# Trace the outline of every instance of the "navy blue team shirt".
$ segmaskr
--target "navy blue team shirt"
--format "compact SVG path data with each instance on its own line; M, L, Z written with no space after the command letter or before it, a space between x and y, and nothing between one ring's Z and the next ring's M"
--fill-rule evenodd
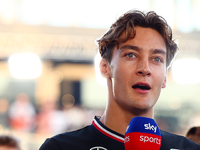
M108 128L100 122L99 118L95 117L91 125L89 125L81 129L70 132L63 133L47 139L42 145L39 150L125 150L124 145L124 135L118 133ZM162 141L160 150L171 150L175 149L186 150L200 150L200 146L184 137L166 132L161 130Z

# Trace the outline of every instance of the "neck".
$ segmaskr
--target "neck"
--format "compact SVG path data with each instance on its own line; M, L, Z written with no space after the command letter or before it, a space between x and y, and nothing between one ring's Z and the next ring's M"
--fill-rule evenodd
M153 118L153 109L149 111L141 111L141 113L138 113L140 111L136 110L135 112L138 112L136 113L133 112L135 111L131 111L121 108L119 105L114 102L114 103L108 105L104 113L101 117L100 121L106 126L114 131L115 131L123 135L125 135L126 130L132 118L136 117L137 116L152 118Z

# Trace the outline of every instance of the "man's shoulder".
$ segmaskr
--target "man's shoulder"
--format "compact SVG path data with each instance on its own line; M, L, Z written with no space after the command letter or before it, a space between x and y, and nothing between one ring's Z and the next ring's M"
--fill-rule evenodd
M72 131L59 134L58 134L50 138L46 139L46 140L42 145L40 148L40 150L51 150L58 149L56 150L62 149L66 149L66 150L70 149L72 150L81 149L85 148L79 146L86 146L87 148L87 144L91 141L93 132L90 131L92 131L91 126L88 126ZM86 139L87 141L87 142L85 141Z
M161 132L162 139L161 150L170 149L175 148L173 149L189 150L200 150L200 146L183 136L174 134L161 130L160 132Z
M91 125L87 125L89 126L86 126L82 128L71 131L66 132L59 134L58 134L50 138L54 140L58 143L61 144L73 144L74 142L75 141L79 143L84 143L84 140L87 139L89 141L93 139L95 135L93 134L95 134L93 129Z
M162 136L165 137L169 138L170 137L183 138L185 138L183 136L175 134L162 130L160 130Z
M67 139L70 137L71 138L82 138L84 135L84 137L87 136L91 136L89 135L93 133L92 130L92 126L85 126L85 127L71 131L59 134L52 137L53 139L57 140L64 139L62 138Z
M163 139L170 139L168 138L173 139L175 139L173 138L180 140L185 140L191 142L190 140L183 136L171 133L170 133L166 131L160 130L162 138Z

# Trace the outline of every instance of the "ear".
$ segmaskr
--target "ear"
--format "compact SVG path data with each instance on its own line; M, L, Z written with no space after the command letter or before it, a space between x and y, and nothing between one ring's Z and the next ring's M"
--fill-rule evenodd
M108 61L106 59L102 58L100 62L100 69L101 75L105 78L110 78L111 76L110 71L110 67Z
M165 88L167 85L167 73L166 75L162 85L162 88Z

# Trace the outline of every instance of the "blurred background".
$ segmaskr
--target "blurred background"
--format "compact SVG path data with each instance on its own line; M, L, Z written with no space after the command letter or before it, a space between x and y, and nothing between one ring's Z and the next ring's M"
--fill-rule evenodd
M62 132L70 131L84 126L91 123L94 116L102 114L106 104L106 90L105 81L100 76L97 68L99 59L98 50L96 46L95 40L105 33L106 31L119 16L131 9L138 9L144 11L148 11L153 10L165 18L174 31L173 34L179 47L179 52L172 66L168 72L168 82L167 87L163 89L160 97L155 107L154 117L161 129L184 136L190 127L200 125L200 60L200 0L125 0L121 1L107 0L95 1L97 0L0 0L0 133L14 135L19 139L23 150L37 150L46 138Z

